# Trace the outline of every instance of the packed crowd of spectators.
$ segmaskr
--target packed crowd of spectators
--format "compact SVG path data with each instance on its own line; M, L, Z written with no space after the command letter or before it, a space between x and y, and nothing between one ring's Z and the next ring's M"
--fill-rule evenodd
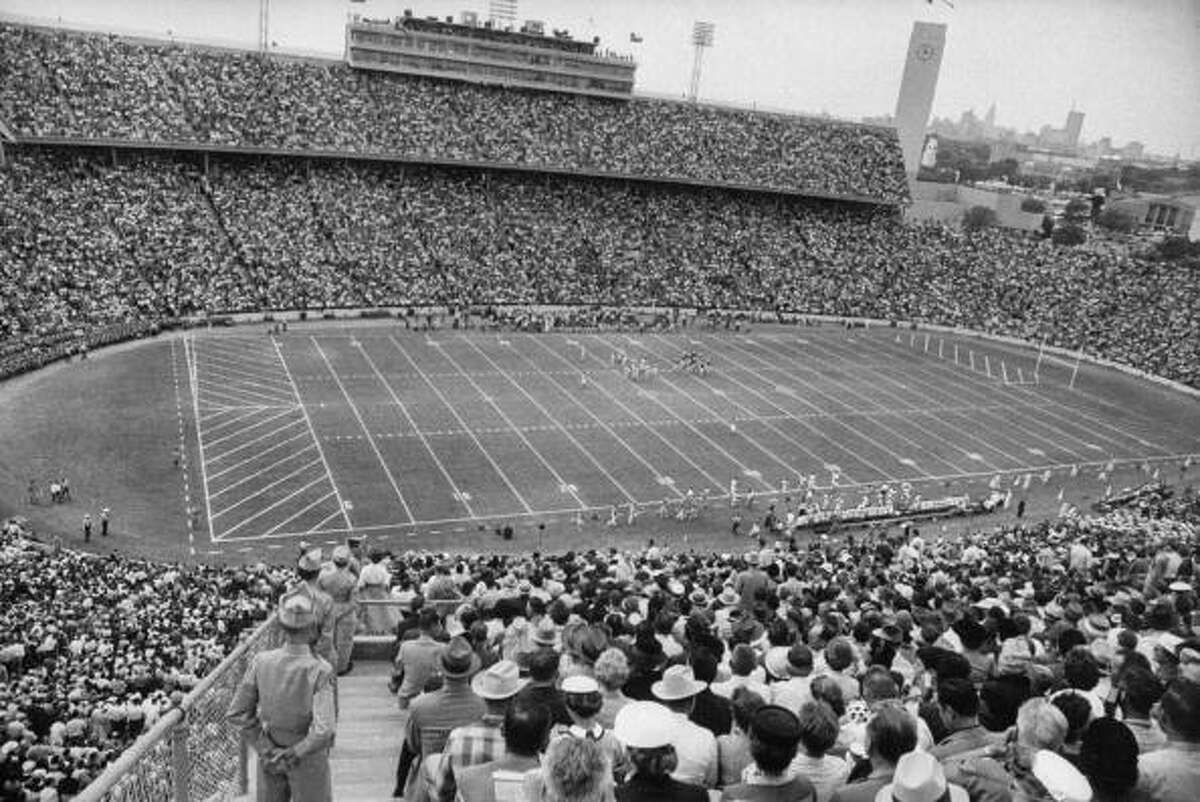
M875 207L744 193L551 176L534 177L485 171L286 159L212 158L207 175L191 160L166 156L119 156L116 164L77 151L21 149L0 174L0 320L5 338L46 335L104 322L161 321L184 315L244 310L442 304L588 304L779 310L949 324L1077 349L1200 386L1200 278L1183 264L1065 248L995 230L967 234L938 225L910 225Z
M18 535L10 524L0 536L0 801L56 799L78 791L226 656L241 636L267 616L288 572L268 569L228 569L157 563L117 556L107 558L49 547Z
M861 196L894 203L908 196L898 139L892 129L655 100L617 101L560 93L508 89L351 69L343 63L290 59L22 27L0 26L0 115L19 137L69 137L331 151L743 185L797 192Z
M850 801L865 800L1143 800L1191 802L1200 791L1200 626L1194 582L1200 554L1200 498L1193 493L1107 514L998 528L949 542L909 529L794 546L765 543L745 554L679 554L667 548L509 557L405 556L392 562L376 553L370 564L390 573L394 596L404 604L394 689L408 716L395 793L411 800L490 800L492 772L522 768L526 789L563 780L562 740L588 740L600 750L587 782L610 791L573 799L662 800L705 800L704 790L723 789L722 799Z

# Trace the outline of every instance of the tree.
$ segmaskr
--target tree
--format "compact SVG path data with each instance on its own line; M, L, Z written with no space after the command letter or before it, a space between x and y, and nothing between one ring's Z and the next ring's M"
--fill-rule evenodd
M1053 242L1059 245L1070 246L1074 246L1082 244L1088 240L1086 234L1081 227L1073 223L1069 223L1056 228L1051 235Z
M1021 201L1020 209L1025 212L1040 214L1045 212L1046 207L1044 202L1036 198L1026 197Z
M1200 242L1192 243L1184 236L1169 236L1159 244L1157 250L1160 258L1166 260L1180 260L1188 258L1200 258Z
M1055 223L1053 217L1048 214L1044 214L1041 225L1044 238L1051 238L1055 228Z
M992 209L981 205L977 205L970 208L964 212L962 220L962 225L965 230L970 231L975 231L996 226L997 222L997 213Z
M1091 213L1091 205L1086 201L1078 198L1074 198L1068 202L1064 210L1063 215L1066 220L1075 222L1087 219Z
M1130 213L1110 208L1101 212L1096 219L1096 223L1105 228L1116 232L1128 234L1134 232L1138 226L1136 219Z

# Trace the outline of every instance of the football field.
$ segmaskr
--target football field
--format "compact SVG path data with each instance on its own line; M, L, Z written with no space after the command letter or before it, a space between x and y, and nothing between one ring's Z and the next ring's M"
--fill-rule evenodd
M242 330L190 334L172 343L183 449L189 450L195 549L214 554L292 542L334 543L353 533L402 546L405 540L452 549L457 536L505 525L606 532L615 507L618 528L653 526L662 504L706 496L713 510L725 509L732 484L765 500L783 498L804 482L819 496L855 507L884 483L910 483L928 499L969 483L1049 481L1113 465L1170 466L1200 448L1195 402L1165 414L1096 380L1068 388L1071 365L978 340L887 329L763 326L751 332L687 331L663 334L414 332L392 325L368 326L296 326L278 337ZM617 353L655 368L658 373L635 381L613 362ZM679 369L684 351L699 352L711 366L706 376ZM728 512L708 525L728 528Z

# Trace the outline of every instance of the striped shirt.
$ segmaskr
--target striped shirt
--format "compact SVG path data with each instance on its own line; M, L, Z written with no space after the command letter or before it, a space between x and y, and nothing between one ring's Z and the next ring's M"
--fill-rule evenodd
M485 714L479 722L457 727L451 731L443 750L439 768L435 777L431 795L434 802L453 802L456 790L455 773L468 767L497 760L506 753L502 732L503 715Z

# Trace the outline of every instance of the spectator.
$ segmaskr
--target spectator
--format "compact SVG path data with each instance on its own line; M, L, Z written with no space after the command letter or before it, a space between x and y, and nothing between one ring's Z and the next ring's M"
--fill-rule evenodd
M1126 802L1131 799L1138 780L1138 744L1129 728L1112 718L1098 718L1089 725L1083 736L1078 765L1090 784L1093 792L1093 802Z
M751 800L755 802L814 802L817 792L808 780L790 770L801 737L800 722L790 710L774 705L765 705L754 712L750 727L750 750L754 762L744 770L741 782L724 788L722 800Z
M716 787L719 767L716 737L711 731L692 722L689 718L696 696L705 686L695 680L690 667L677 665L667 669L661 680L653 684L652 693L670 712L674 727L670 742L674 749L677 764L672 776L681 783L709 788Z
M845 759L828 754L838 739L838 720L826 703L810 701L801 706L798 718L800 743L804 749L792 760L791 770L809 780L815 789L816 802L828 802L833 792L847 781L851 767Z
M624 653L615 648L608 648L597 659L595 667L595 675L603 696L602 708L596 720L607 729L612 729L615 724L616 714L630 701L621 691L629 676L629 666Z
M1166 689L1160 701L1162 728L1168 739L1165 747L1138 757L1138 798L1163 802L1183 802L1200 798L1200 703L1200 684L1187 679L1175 679Z
M616 792L617 802L708 802L708 794L702 786L680 782L673 776L677 768L677 758L672 742L676 734L676 724L670 711L658 703L637 701L623 707L617 716L614 733L626 747L633 769L632 775Z
M526 787L534 775L541 770L539 756L546 747L550 724L549 714L544 705L517 703L508 706L502 718L503 748L496 750L496 756L491 760L462 768L458 775L456 798L466 802L493 802L514 797L507 789ZM516 668L509 660L501 663Z
M860 780L843 785L834 791L830 802L873 802L882 788L892 782L897 764L902 756L916 749L917 735L914 716L896 707L884 707L872 718L866 729L866 750L870 765L870 772Z

